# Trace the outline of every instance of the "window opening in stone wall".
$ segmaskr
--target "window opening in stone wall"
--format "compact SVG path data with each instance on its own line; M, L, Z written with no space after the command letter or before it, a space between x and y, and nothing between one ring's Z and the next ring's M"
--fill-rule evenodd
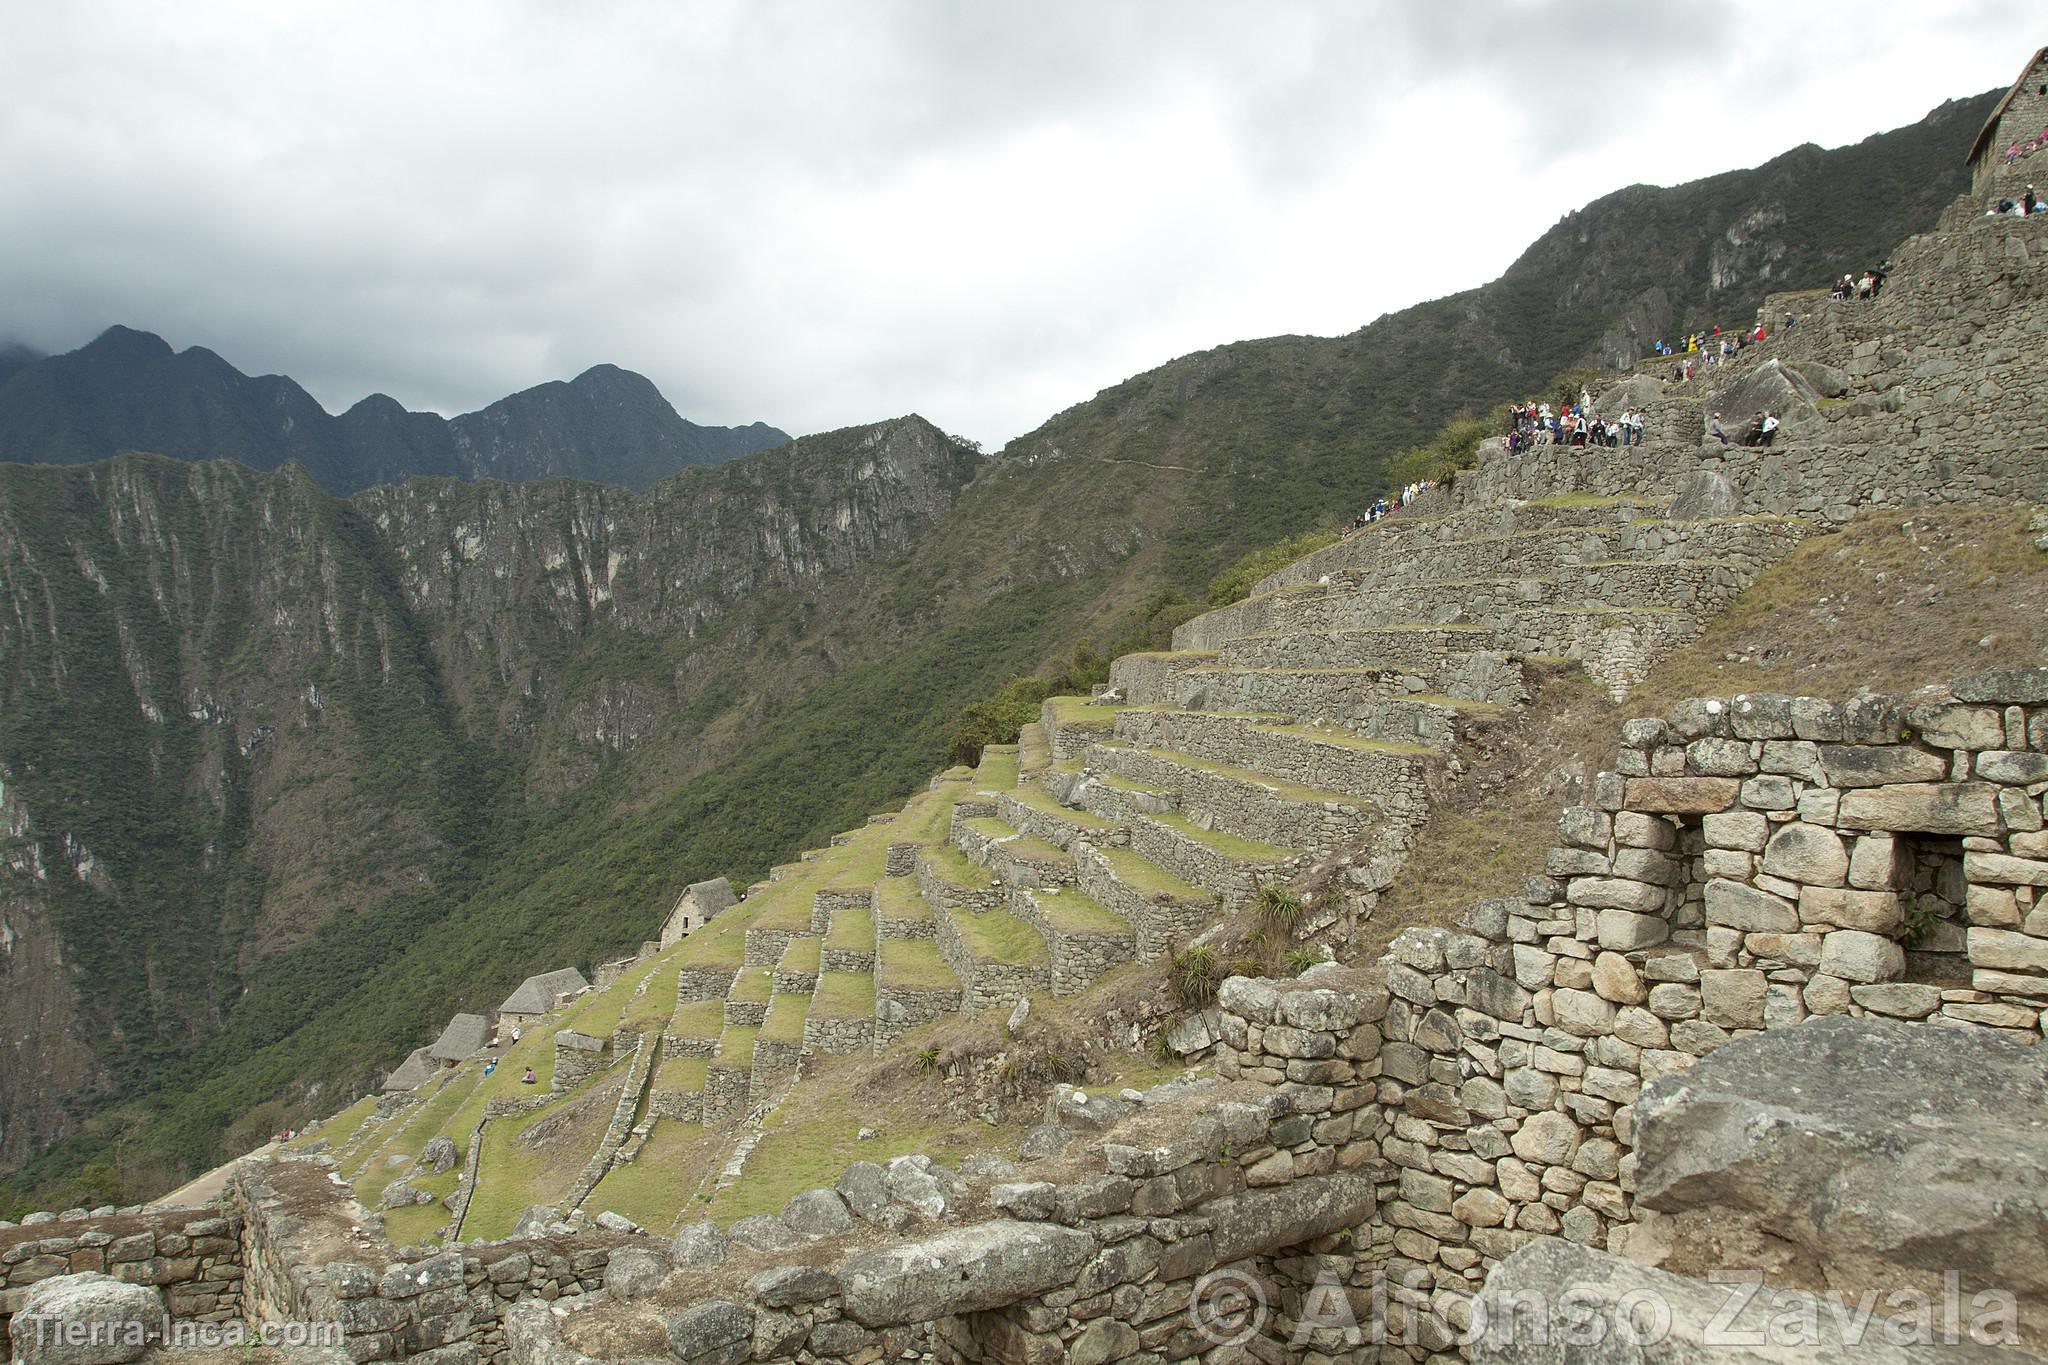
M1973 976L1966 952L1965 925L1966 884L1961 840L1957 837L1906 833L1896 836L1895 872L1903 919L1897 936L1906 950L1905 980L1913 983L1968 988Z

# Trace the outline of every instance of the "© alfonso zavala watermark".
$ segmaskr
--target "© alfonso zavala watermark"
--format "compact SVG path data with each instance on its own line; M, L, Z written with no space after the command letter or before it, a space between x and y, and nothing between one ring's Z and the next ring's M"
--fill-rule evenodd
M1211 1345L1240 1345L1262 1334L1295 1350L1368 1345L1417 1345L1434 1350L1488 1343L1588 1348L1615 1341L1648 1347L1675 1340L1713 1347L2018 1346L2020 1319L2017 1297L2005 1290L1964 1291L1957 1271L1944 1272L1938 1293L1914 1287L1817 1294L1764 1284L1761 1272L1728 1269L1679 1299L1644 1286L1614 1296L1590 1285L1552 1293L1514 1289L1456 1299L1457 1311L1440 1312L1431 1275L1419 1270L1391 1283L1384 1273L1357 1287L1326 1269L1309 1286L1278 1289L1273 1279L1241 1265L1219 1268L1196 1281L1189 1295L1185 1323Z
M31 1343L39 1348L77 1352L113 1348L139 1350L155 1345L176 1349L344 1347L346 1336L340 1323L291 1321L256 1324L241 1322L174 1321L158 1316L97 1320L46 1313L31 1313L16 1317L11 1330L16 1340Z

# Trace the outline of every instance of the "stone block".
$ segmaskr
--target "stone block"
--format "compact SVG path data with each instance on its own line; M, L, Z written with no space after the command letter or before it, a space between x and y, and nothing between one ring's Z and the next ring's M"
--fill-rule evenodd
M1703 838L1708 847L1754 853L1763 851L1769 838L1770 826L1768 819L1756 811L1743 810L1705 816L1701 823Z
M1733 778L1671 776L1629 779L1627 786L1626 806L1633 811L1663 814L1707 814L1725 810L1738 799L1741 784Z
M1859 930L1842 929L1829 934L1823 939L1821 972L1854 983L1870 983L1896 980L1904 974L1904 950L1892 939Z
M1666 892L1663 886L1621 878L1583 876L1572 879L1567 888L1567 903L1576 906L1598 909L1615 909L1644 914L1661 911L1666 903Z
M1859 891L1835 888L1807 887L1802 890L1799 902L1799 920L1808 925L1826 925L1887 935L1895 931L1903 921L1903 905L1898 894L1886 891Z
M1700 993L1705 1020L1725 1028L1763 1028L1768 981L1763 972L1751 969L1711 969L1701 972Z
M1597 913L1596 934L1599 947L1616 951L1627 952L1649 947L1668 940L1671 927L1661 915L1641 914L1619 909L1604 909Z
M1809 885L1826 887L1839 886L1845 882L1849 868L1849 857L1840 836L1831 829L1795 821L1783 825L1771 837L1763 852L1762 869L1769 874Z
M1991 853L1965 852L1964 871L1968 882L2014 885L2036 887L2048 886L2048 860L2036 860Z
M1927 833L1964 836L1998 834L2000 826L1995 797L1996 788L1986 783L1914 783L1842 792L1836 824L1848 829Z
M1752 757L1749 743L1743 740L1710 736L1693 741L1686 749L1688 771L1703 776L1740 777L1757 772L1756 760Z
M2048 939L2004 929L1973 927L1967 931L1967 953L1973 966L2005 971L2048 974Z
M1794 932L1799 928L1800 918L1794 907L1782 899L1741 883L1718 879L1707 884L1704 895L1707 924L1737 929L1747 932Z
M2023 786L2048 780L2048 754L2023 751L1994 750L1978 753L1975 762L1976 775L1992 782L2010 785Z

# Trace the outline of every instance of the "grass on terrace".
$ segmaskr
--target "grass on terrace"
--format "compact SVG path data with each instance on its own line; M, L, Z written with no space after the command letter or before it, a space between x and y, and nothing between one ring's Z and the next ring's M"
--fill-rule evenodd
M754 1050L760 1030L755 1026L729 1026L722 1036L718 1054L712 1064L716 1066L745 1069L751 1065Z
M875 1006L874 976L866 972L825 972L821 977L811 1008L820 1018L873 1018Z
M1145 817L1187 839L1234 860L1258 863L1277 863L1296 856L1298 851L1243 838L1225 831L1201 828L1179 811Z
M1023 920L1007 912L998 911L961 911L953 913L952 921L972 956L978 960L1009 965L1030 965L1044 961L1048 954L1047 944L1038 930Z
M585 1205L594 1213L614 1210L658 1235L671 1231L717 1150L717 1136L699 1125L659 1119L633 1162L613 1166L600 1181Z
M791 940L778 963L777 970L782 972L815 973L821 961L822 940L813 934Z
M701 1092L704 1088L709 1066L709 1059L698 1057L673 1056L663 1060L652 1084L652 1089L659 1092L684 1094Z
M741 969L726 997L728 1001L743 1003L766 1003L771 996L773 975L772 968L749 966Z
M1173 901L1197 904L1215 904L1215 894L1203 890L1161 869L1128 848L1097 847L1095 851L1107 864L1116 880L1142 896L1149 898L1164 896Z
M463 1229L463 1238L497 1240L508 1236L520 1212L536 1203L554 1203L563 1197L602 1138L612 1116L620 1079L603 1071L560 1101L536 1112L497 1119L485 1128L477 1184Z
M879 917L884 920L931 920L931 908L917 888L915 877L886 878L877 885L876 895Z
M825 947L836 950L863 952L872 951L875 940L875 916L871 910L854 906L843 906L833 911L832 921L825 939Z
M1020 771L1019 747L1015 745L991 745L984 749L982 758L971 785L978 789L1007 791L1017 787Z
M811 1003L809 997L796 995L776 995L759 1032L759 1039L788 1043L801 1042L804 1020Z
M1124 934L1131 932L1128 922L1084 893L1071 888L1035 890L1032 894L1041 915L1057 929L1068 933Z
M723 999L686 1002L678 1008L667 1031L680 1038L717 1038L723 1031Z
M879 977L884 984L923 990L958 990L959 980L940 952L934 940L926 939L885 939L880 946Z

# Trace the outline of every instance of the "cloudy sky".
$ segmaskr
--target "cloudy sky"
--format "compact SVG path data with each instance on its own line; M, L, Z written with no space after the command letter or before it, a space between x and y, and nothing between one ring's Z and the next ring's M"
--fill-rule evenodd
M291 373L334 411L375 390L449 414L606 360L648 373L687 417L812 431L914 411L994 447L1107 385L1185 352L1253 335L1348 332L1385 311L1488 280L1566 210L1629 182L1673 183L1761 161L1803 140L1833 146L1915 120L1941 100L2004 85L2043 40L2036 0L1650 3L1641 0L1219 3L1201 0L609 3L70 0L44 6L0 0L0 337L69 350L116 320L216 350L245 371Z

